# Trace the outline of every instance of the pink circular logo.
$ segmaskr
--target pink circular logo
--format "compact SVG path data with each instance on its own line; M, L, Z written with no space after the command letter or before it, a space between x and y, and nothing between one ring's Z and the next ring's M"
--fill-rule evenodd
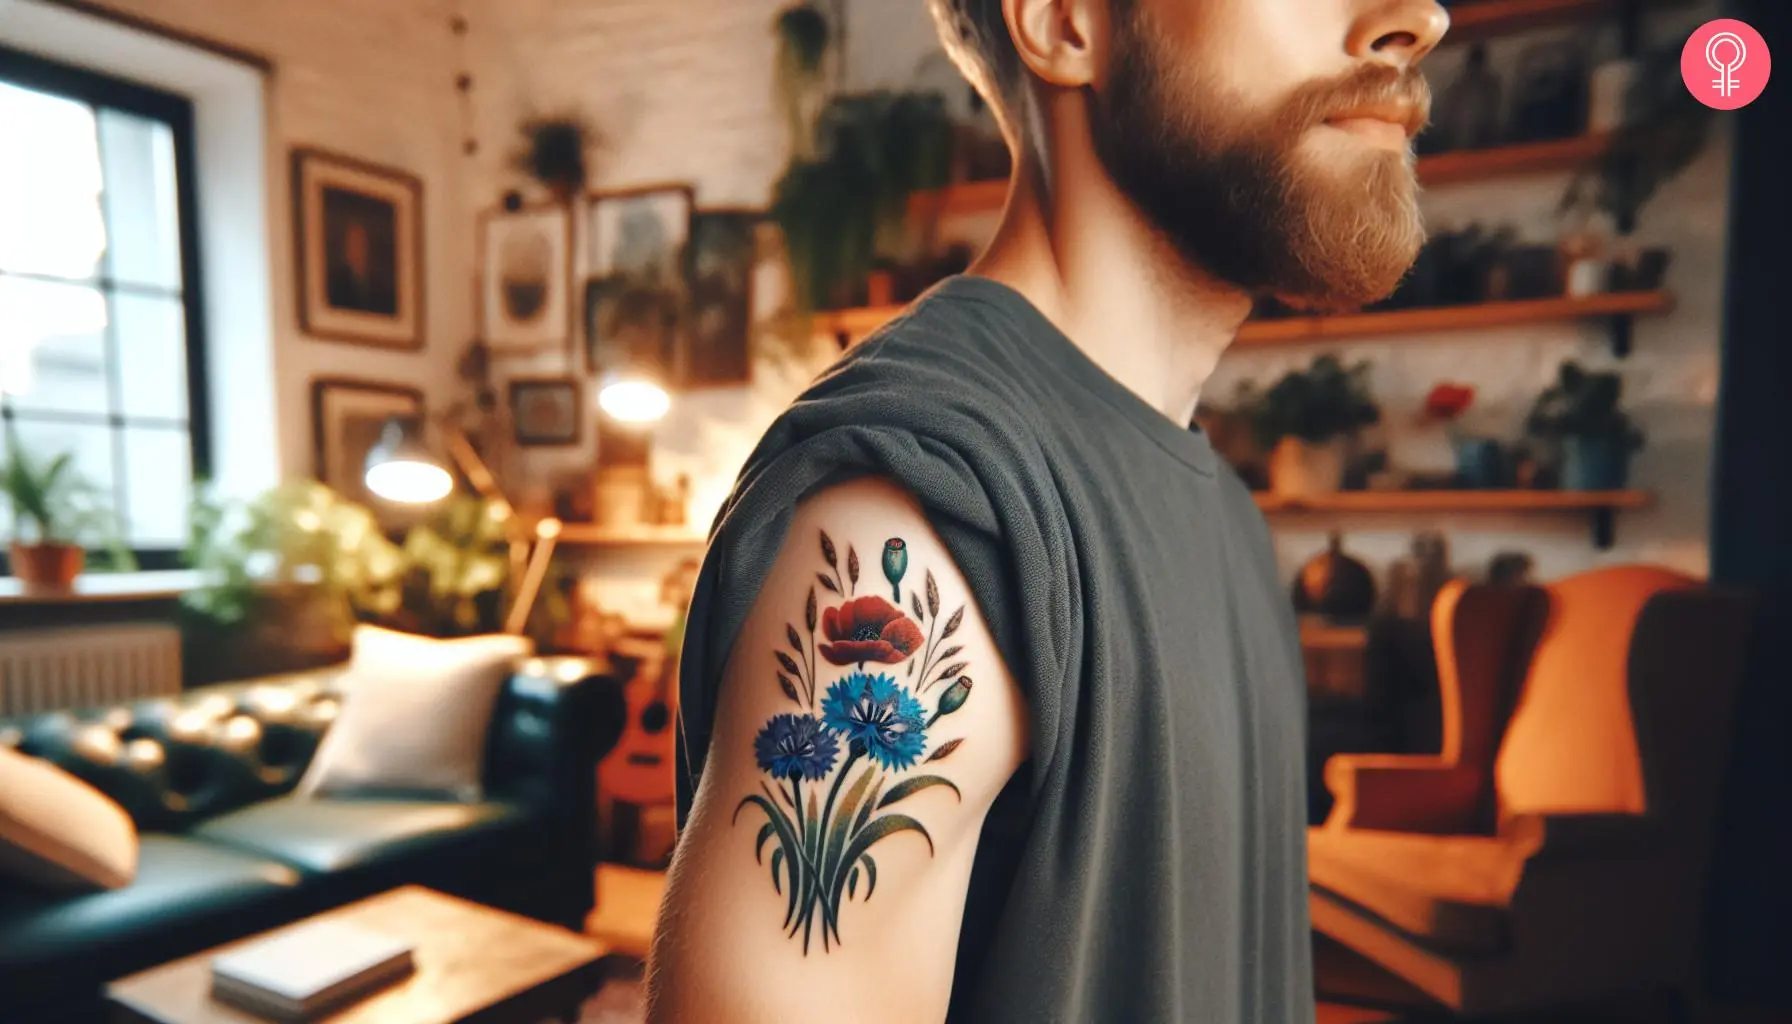
M1718 19L1706 23L1693 33L1683 49L1681 63L1683 78L1689 91L1707 106L1721 110L1735 110L1750 104L1762 94L1771 75L1771 57L1765 40L1755 29L1738 19Z

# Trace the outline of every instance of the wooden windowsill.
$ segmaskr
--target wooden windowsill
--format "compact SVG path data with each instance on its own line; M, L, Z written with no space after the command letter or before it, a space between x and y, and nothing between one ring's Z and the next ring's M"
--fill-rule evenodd
M203 576L193 569L126 573L86 573L76 579L72 592L28 595L17 577L0 577L0 606L37 605L86 605L175 599L202 584Z

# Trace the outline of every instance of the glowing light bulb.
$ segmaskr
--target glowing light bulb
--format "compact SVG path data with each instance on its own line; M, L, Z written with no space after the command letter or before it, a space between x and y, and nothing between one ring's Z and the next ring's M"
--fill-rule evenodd
M395 460L369 467L365 476L366 486L376 495L390 501L411 504L419 504L437 501L448 495L453 488L452 476L443 468L428 462Z

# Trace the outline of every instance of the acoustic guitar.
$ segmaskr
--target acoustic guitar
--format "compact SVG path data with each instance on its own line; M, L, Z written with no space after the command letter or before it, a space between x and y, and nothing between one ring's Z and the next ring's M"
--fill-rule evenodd
M677 718L677 676L688 606L697 568L694 562L685 562L662 582L662 600L675 608L673 621L662 640L616 640L612 653L637 665L624 692L629 713L622 738L599 767L600 788L616 799L640 807L672 802L676 795L675 777Z
M676 651L668 642L633 639L616 641L612 651L619 663L633 662L636 667L624 691L628 714L622 737L600 765L598 776L601 788L615 799L639 806L651 806L675 799L676 719Z

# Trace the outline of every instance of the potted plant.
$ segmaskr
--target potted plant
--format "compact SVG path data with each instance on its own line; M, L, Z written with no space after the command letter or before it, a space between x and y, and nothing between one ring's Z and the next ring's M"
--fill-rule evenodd
M12 511L13 531L9 546L10 565L28 594L68 592L87 564L87 546L101 548L112 557L113 568L128 570L133 564L115 529L115 519L105 506L105 497L73 468L73 452L64 452L41 462L31 457L9 423L8 436L10 455L0 469L0 488Z
M584 119L576 116L531 118L520 125L523 143L513 160L515 167L543 185L560 204L568 203L583 193L589 176L589 152L602 141L595 129Z
M1500 444L1497 440L1462 429L1462 418L1473 404L1476 392L1473 386L1451 382L1443 382L1436 385L1427 396L1421 418L1424 423L1441 426L1449 442L1455 467L1456 485L1472 489L1498 488L1505 485L1504 461Z
M900 264L910 241L905 232L909 199L917 192L944 186L949 176L951 127L942 96L929 93L876 92L833 97L817 119L816 157L794 161L775 187L771 215L783 231L797 308L805 312L863 301L858 293L882 258Z
M1621 490L1627 485L1630 456L1644 445L1644 434L1620 407L1622 380L1616 372L1589 372L1571 360L1561 363L1556 381L1539 395L1527 419L1527 434L1554 446L1560 455L1562 485L1565 489L1594 491Z
M1259 446L1269 452L1270 491L1285 497L1317 496L1336 492L1342 486L1348 455L1347 444L1363 428L1381 421L1369 384L1370 365L1365 360L1347 368L1336 355L1319 355L1306 371L1290 371L1262 394L1247 393L1246 402Z
M814 3L799 3L781 13L775 27L779 42L776 88L792 134L792 160L775 186L770 213L782 230L791 276L793 304L800 314L867 301L867 284L874 272L880 272L879 293L896 298L892 268L909 262L918 241L907 225L910 198L917 192L943 187L949 181L954 131L943 94L922 90L823 94L822 71L829 46L837 43L840 32Z
M402 551L383 534L371 512L316 481L286 482L248 501L226 500L202 488L191 506L189 539L183 560L202 574L203 584L182 594L184 656L193 682L230 678L253 669L252 674L292 671L338 660L346 652L354 623L396 610L405 560Z
M1625 238L1630 235L1641 211L1665 184L1682 174L1707 147L1715 114L1685 87L1680 71L1682 47L1677 43L1651 50L1621 69L1616 116L1619 121L1602 153L1575 174L1563 196L1559 211L1571 218L1567 242L1571 249L1584 252L1598 244L1590 239L1594 215L1608 216L1620 237L1606 283L1611 290L1648 290L1659 286L1670 256L1665 249L1634 253ZM1580 257L1598 263L1597 255L1589 253Z

